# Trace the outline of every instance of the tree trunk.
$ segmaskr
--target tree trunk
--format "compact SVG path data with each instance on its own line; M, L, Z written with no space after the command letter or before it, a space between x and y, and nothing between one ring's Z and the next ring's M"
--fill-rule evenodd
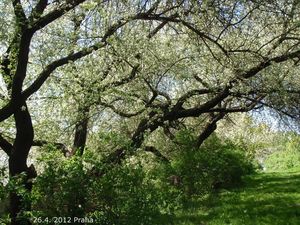
M216 130L217 126L217 122L222 119L223 119L226 114L222 112L215 115L212 114L211 117L210 121L208 121L208 122L204 128L204 129L200 135L198 136L196 144L196 148L199 149L205 140Z
M35 175L33 166L27 168L27 160L29 152L33 142L34 135L31 118L27 108L26 103L24 103L22 107L17 109L14 114L15 121L16 127L16 137L13 146L12 152L9 158L9 167L10 179L23 173L25 174L25 178L22 182L26 189L26 190L30 192L32 187L31 180ZM29 202L25 203L22 197L15 191L10 192L10 207L11 225L27 224L31 224L29 220L25 218L20 217L22 211L29 210L31 207Z
M73 145L73 152L79 154L79 157L83 155L86 144L88 131L88 126L89 118L90 106L79 106L78 111L78 121L75 127L75 133ZM71 208L69 212L71 217L84 217L84 212L83 210L76 207L74 208L75 207ZM86 204L86 199L87 195L83 194L84 195L76 196L77 200L77 204L82 206L83 207L83 209ZM83 167L80 168L83 170Z
M131 141L130 149L127 149L123 147L119 148L113 152L108 155L103 162L103 163L114 164L120 164L125 157L131 154L141 147L144 141L145 135L146 132L153 133L158 127L163 125L163 121L158 119L158 120L149 121L149 119L144 119L142 120L141 120L136 130L133 134L131 138L132 143ZM149 113L149 118L153 117L155 115L154 111ZM127 152L129 151L127 150L131 151L133 152Z
M90 108L88 107L82 107L84 108L79 107L79 120L76 125L75 128L75 133L73 145L73 151L78 151L80 156L82 156L84 152L84 147L85 149L86 144L88 129L89 114Z

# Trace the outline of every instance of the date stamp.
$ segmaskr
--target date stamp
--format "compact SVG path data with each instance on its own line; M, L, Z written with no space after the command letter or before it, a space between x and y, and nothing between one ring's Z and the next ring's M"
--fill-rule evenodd
M85 217L33 217L33 221L31 221L35 224L71 224L75 223L90 224L96 223L95 222L93 218Z

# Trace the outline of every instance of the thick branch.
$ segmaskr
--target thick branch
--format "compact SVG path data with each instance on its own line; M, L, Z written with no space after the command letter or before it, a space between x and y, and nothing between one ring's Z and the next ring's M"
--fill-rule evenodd
M0 149L1 147L3 151L9 156L10 156L13 149L13 145L8 141L0 134Z
M207 112L212 108L214 107L223 100L227 97L228 97L230 93L229 91L229 87L226 87L224 90L208 101L201 105L197 107L187 109L174 107L173 108L165 117L166 120L168 120L172 121L180 118L189 117L197 117L203 113Z
M249 78L254 76L259 72L268 67L273 63L280 63L289 60L289 59L298 58L300 57L300 50L296 51L278 56L274 57L270 59L268 59L262 62L258 65L254 67L242 74L241 73L241 77L245 78Z
M67 156L69 156L67 155L71 153L70 152L67 147L67 146L62 143L55 142L51 142L43 140L34 140L33 142L33 146L38 146L42 147L40 146L50 145L54 147L59 150L61 150L64 155Z
M32 21L34 19L40 18L41 14L42 15L48 4L48 0L39 0L35 7L32 11L31 16L30 14L29 20Z
M241 112L246 112L250 111L256 107L261 101L265 96L261 96L254 99L250 100L253 101L245 106L237 107L228 107L220 108L222 107L213 108L207 111L210 112L228 113Z
M14 9L14 11L16 18L18 26L24 27L22 26L26 25L27 19L25 14L20 0L12 0L12 4Z
M199 95L207 94L212 92L212 90L206 89L195 89L197 90L193 90L189 91L180 97L174 107L175 108L179 108L177 109L181 108L184 103L190 98L194 96Z
M79 51L62 58L51 63L42 71L38 77L23 93L24 97L27 98L38 90L48 78L54 70L58 69L57 68L82 58L90 54L95 51L100 49L107 45L107 41L106 43L107 38L114 34L115 31L119 28L125 25L127 22L122 19L110 27L105 34L101 41L87 48L85 48ZM132 76L135 76L137 70L138 69L134 67L132 71ZM125 82L126 80L122 81L119 82ZM127 78L131 80L131 77Z
M162 22L153 30L149 33L148 38L151 38L155 36L155 34L159 32L168 22L169 21L164 21Z
M47 14L39 19L32 25L33 29L34 30L36 31L41 29L49 24L59 18L65 14L69 11L73 9L80 4L86 1L87 0L67 0L65 4L59 8L52 11ZM39 4L41 5L40 9L42 9L42 7L44 7L43 3ZM44 0L40 0L42 1Z
M200 135L198 136L196 144L196 148L199 149L200 147L207 138L216 130L217 126L217 122L222 119L223 119L226 114L227 113L221 112L215 115L212 115L210 120L206 125Z
M152 146L145 146L144 150L147 152L151 152L152 153L159 159L163 162L166 163L170 163L169 159L164 156L159 150Z
M99 49L105 46L107 44L103 43L99 43L90 47L71 54L67 56L55 61L50 64L42 71L38 77L23 93L24 98L26 99L31 95L37 91L41 87L51 74L52 72L58 68L71 62L73 62L90 54L94 51Z
M82 156L83 155L86 144L87 137L88 131L88 124L89 120L90 106L88 106L85 104L81 105L79 105L78 110L78 116L77 114L78 120L75 126L75 132L73 144L73 151L79 151L80 156ZM85 98L84 101L87 101Z
M144 108L136 112L131 112L133 113L127 112L121 111L121 110L116 108L114 105L104 102L100 100L97 102L100 106L101 105L110 109L115 113L122 117L124 117L128 118L136 116L140 114L146 110Z
M17 66L16 71L13 78L12 87L12 101L16 104L22 102L21 98L22 92L23 83L26 76L27 71L28 61L30 49L30 44L33 34L32 32L28 30L24 30L21 34L20 44L19 45L17 59Z

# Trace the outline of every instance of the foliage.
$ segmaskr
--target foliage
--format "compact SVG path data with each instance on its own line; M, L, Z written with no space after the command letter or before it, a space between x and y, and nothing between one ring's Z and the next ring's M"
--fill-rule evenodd
M63 158L59 152L43 153L40 163L44 164L44 169L36 180L32 195L34 215L45 217L85 217L92 218L99 224L150 224L159 224L158 220L164 215L171 215L174 210L175 201L173 200L174 194L165 187L168 184L162 184L153 176L154 172L147 174L144 169L138 161L134 163L131 162L111 168L107 168L104 175L95 171L102 171L104 167L90 151L86 150L86 153L84 157Z
M191 133L183 131L178 138L181 143L177 158L173 162L174 171L182 178L182 185L186 192L190 195L196 194L201 195L210 192L214 189L228 187L240 183L243 175L245 175L255 171L250 159L246 157L245 152L240 148L229 141L223 142L215 135L208 139L204 145L198 149L193 148L193 140L195 140Z
M7 198L8 200L8 194L7 189L5 186L5 181L7 182L8 177L7 176L5 172L5 168L0 168L0 223L1 225L9 222L8 209L8 203Z
M5 168L0 168L0 181L1 179L0 186L0 200L3 200L4 199L6 195L5 190L5 184L4 182L6 178L7 180L7 177L5 173Z
M12 225L18 224L16 216L29 213L30 207L21 212L20 204L31 200L37 215L56 215L83 216L89 213L96 218L103 218L102 223L135 223L139 219L151 223L147 219L160 212L168 212L169 198L162 178L174 174L182 177L182 190L189 194L209 192L212 187L232 185L240 180L241 176L251 170L245 155L240 147L234 143L213 139L199 149L194 148L194 137L187 134L183 135L184 142L175 147L176 157L166 154L166 161L170 160L173 165L153 178L146 165L141 166L139 160L131 161L134 155L147 144L153 145L159 140L152 136L160 129L165 133L159 138L174 137L174 131L182 127L205 130L201 133L210 135L217 122L233 112L246 112L258 107L269 106L281 113L299 119L299 96L300 90L299 75L299 1L242 1L238 0L190 1L169 1L119 0L115 1L71 0L52 1L42 0L3 0L0 7L3 16L0 20L0 114L0 146L9 158L10 190L17 198L11 198L10 203L17 206L12 212ZM47 153L30 168L34 171L34 166L40 169L32 195L22 189L31 177L27 162L34 146L41 147L49 143L61 147L68 157L64 158L56 153ZM95 161L80 156L87 147L98 153ZM14 177L19 180L19 175L23 176L21 184L14 183ZM99 199L95 210L91 198ZM248 149L262 147L254 142ZM190 122L194 119L202 122L195 126ZM140 207L140 213L133 210L134 204ZM113 196L113 200L105 199L104 195ZM108 142L99 144L99 137ZM141 196L145 196L146 200L140 201ZM250 144L244 141L240 146ZM99 170L95 175L94 167Z
M27 207L31 202L31 195L26 188L24 184L24 180L26 180L26 174L24 173L19 174L19 175L9 179L7 172L4 168L0 170L0 176L1 180L0 185L0 224L9 224L11 220L9 213L9 193L15 193L19 196L22 196L22 200L20 206L22 209L26 209ZM31 212L24 210L18 216L18 218L23 219L30 218L31 216Z
M267 149L271 149L280 145L282 141L282 134L271 128L269 124L265 122L267 116L262 115L258 112L251 114L249 113L245 114L239 113L235 114L231 114L227 120L221 121L218 127L217 133L221 138L230 139L235 145L239 146L244 149L249 157L254 157L260 161L265 157L266 151ZM258 122L259 118L264 119L264 121Z
M297 134L288 135L286 139L283 143L283 148L279 150L274 152L270 155L268 157L265 161L264 164L267 170L273 171L282 170L286 170L295 168L300 167L300 148L299 150L300 142L300 138L298 134Z

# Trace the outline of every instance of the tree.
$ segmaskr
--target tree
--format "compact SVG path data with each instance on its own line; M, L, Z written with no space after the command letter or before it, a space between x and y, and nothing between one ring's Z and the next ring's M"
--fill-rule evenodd
M143 144L145 134L154 132L158 127L163 127L170 123L186 118L199 117L209 114L213 117L199 137L199 146L215 128L216 122L226 114L234 112L243 112L267 105L272 94L278 96L287 88L284 83L297 71L297 60L299 56L298 44L299 26L297 22L298 15L297 2L290 2L284 5L282 1L274 1L270 3L264 3L237 1L207 1L206 4L191 2L186 2L175 15L163 16L157 14L149 15L148 19L156 20L167 23L174 30L169 33L176 32L177 36L168 44L177 50L183 45L184 50L174 57L185 57L183 69L177 68L161 76L161 69L156 76L150 78L152 82L146 81L153 97L144 103L151 106L144 119L140 122L131 138L134 148L138 148ZM172 90L167 92L160 89L158 84L154 85L156 79L162 84L164 80L159 78L172 79L174 88L179 92ZM111 155L112 162L116 162L125 156L125 151L118 150ZM297 95L298 83L288 88L293 91L295 96ZM166 99L162 104L155 104L162 99ZM280 75L280 84L276 83L278 78ZM290 107L281 102L281 105L285 107ZM295 98L289 94L288 99Z
M25 78L29 77L30 69L29 62L31 50L36 39L40 39L44 29L54 23L58 23L60 19L68 15L69 12L82 3L86 2L91 4L95 3L82 0L77 0L58 2L49 2L46 0L21 2L20 0L11 1L14 13L15 27L14 33L2 58L1 66L3 74L10 96L8 103L0 109L1 121L7 120L12 114L14 116L16 135L12 145L2 137L1 146L9 157L9 171L11 178L22 173L26 173L26 178L25 182L28 190L31 189L30 179L34 176L33 167L27 167L26 161L34 140L34 134L31 115L27 106L26 100L40 88L53 72L60 67L80 59L106 46L108 38L116 32L121 27L130 21L142 18L153 11L154 8L146 9L142 8L138 13L122 18L114 18L113 23L103 27L102 37L97 40L90 46L83 46L76 50L76 46L69 46L74 50L65 56L51 57L55 59L47 63L36 77L32 80L30 85L24 88L24 82ZM21 213L21 197L13 192L10 199L12 224L19 224L18 213ZM107 1L99 2L99 6L105 5Z

